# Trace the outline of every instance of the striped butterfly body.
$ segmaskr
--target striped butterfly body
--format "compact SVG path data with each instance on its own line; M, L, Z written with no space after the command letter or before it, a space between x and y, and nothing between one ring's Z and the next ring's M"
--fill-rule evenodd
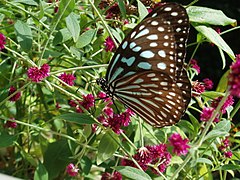
M100 78L96 81L106 93L112 98L116 98L126 106L136 113L148 123L153 126L160 127L172 125L178 122L184 113L191 99L191 84L188 78L187 73L184 67L185 51L189 28L189 20L185 9L177 3L167 3L158 7L146 16L144 20L133 29L120 45L112 59L107 69L106 78Z

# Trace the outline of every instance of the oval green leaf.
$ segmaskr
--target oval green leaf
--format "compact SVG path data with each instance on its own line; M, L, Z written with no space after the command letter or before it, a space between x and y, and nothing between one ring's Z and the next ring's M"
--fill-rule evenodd
M76 46L77 48L81 48L89 44L90 44L96 33L96 30L92 29L90 30L88 30L82 34L80 36L77 41Z
M56 117L58 119L63 119L69 122L73 122L79 124L93 124L97 122L90 116L90 115L82 113L67 113Z
M78 38L79 38L80 30L80 23L77 15L73 13L70 13L66 18L66 23L67 27L73 38L73 41L76 42L77 42Z
M126 177L134 180L152 180L152 178L146 173L136 168L128 166L117 166L112 168L116 170Z
M46 169L42 163L40 161L39 163L34 174L34 180L48 180L49 178L48 177L48 173Z
M101 140L100 141L98 149L97 162L98 165L110 158L111 158L118 148L120 143L119 136L112 131L107 131L103 136Z
M10 135L5 132L2 132L0 135L0 148L5 147L7 147L13 145L15 141L17 141L18 136L16 135Z
M14 24L15 31L17 38L17 40L21 47L23 51L28 52L30 51L32 47L32 43L33 39L32 36L32 32L29 26L25 23L19 20Z
M229 46L228 45L216 31L210 27L208 27L204 25L199 25L193 24L193 25L197 31L203 34L209 41L213 43L228 54L231 57L229 58L235 59L235 56L233 52ZM226 64L225 62L222 64Z
M187 12L189 16L190 21L193 22L204 24L216 25L220 25L224 26L237 23L235 19L228 18L221 10L217 10L209 8L196 6L191 6L187 8Z

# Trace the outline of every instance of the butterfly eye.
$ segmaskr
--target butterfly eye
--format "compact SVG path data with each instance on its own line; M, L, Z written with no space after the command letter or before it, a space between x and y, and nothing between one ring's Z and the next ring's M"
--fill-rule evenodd
M178 122L184 113L191 99L191 84L188 78L186 70L184 68L184 63L186 47L186 43L189 29L189 20L185 9L177 3L167 3L158 7L146 16L144 20L133 29L126 37L120 45L112 59L108 67L105 80L101 78L97 82L110 97L115 97L127 107L131 109L148 123L156 127L160 127L172 125Z

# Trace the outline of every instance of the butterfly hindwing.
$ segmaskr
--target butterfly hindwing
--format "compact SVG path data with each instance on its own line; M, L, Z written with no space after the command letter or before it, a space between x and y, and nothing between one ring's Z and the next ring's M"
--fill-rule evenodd
M129 76L118 79L112 83L112 85L115 91L114 94L120 101L150 124L156 127L161 127L174 124L179 121L185 110L183 97L181 89L177 85L174 80L164 73L155 71L144 71L144 72Z

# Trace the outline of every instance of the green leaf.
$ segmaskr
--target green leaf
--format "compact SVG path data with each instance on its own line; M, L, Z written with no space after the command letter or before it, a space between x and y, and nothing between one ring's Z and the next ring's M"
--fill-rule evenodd
M233 52L229 46L228 45L216 31L210 27L208 27L204 25L195 25L197 24L193 25L197 31L203 34L209 41L213 43L228 54L232 59L235 59L235 56ZM225 62L222 63L225 64Z
M112 131L110 130L106 132L102 137L99 144L97 158L97 163L98 165L110 158L111 158L118 148L120 143L119 136Z
M92 29L90 30L88 30L82 34L80 36L77 41L76 46L77 48L81 48L91 43L91 42L96 34L96 30Z
M0 148L5 147L7 147L13 145L15 141L17 141L18 136L16 135L9 135L9 134L5 132L1 132L0 137Z
M126 11L125 4L123 0L116 0L118 1L118 5L122 16L124 17L122 18L126 18Z
M54 37L53 42L54 47L55 45L60 44L67 41L67 40L71 39L72 35L71 34L67 28L66 28L59 30Z
M223 92L221 93L225 92L228 86L228 77L230 70L229 70L224 73L224 74L221 78L216 89L217 92Z
M186 132L190 133L194 133L194 129L193 125L189 122L185 120L182 120L178 122L177 125L178 126L182 129L182 128L186 129Z
M69 122L72 122L80 124L93 124L97 122L89 115L82 113L67 113L56 117L56 118L61 119L63 119Z
M152 178L146 173L136 168L128 166L118 166L114 167L111 167L116 170L126 177L134 180L152 180Z
M79 19L77 15L73 13L70 13L66 18L66 23L67 27L71 34L73 38L73 41L76 42L77 42L78 38L79 38L80 30L80 24Z
M190 20L190 22L194 22L203 24L218 25L227 26L225 25L235 24L236 22L236 20L234 19L228 18L222 11L209 8L196 6L191 6L187 8L187 12Z
M80 160L81 163L81 165L82 173L83 171L85 175L88 175L91 169L92 165L92 161L86 156L85 156Z
M138 6L139 20L140 21L141 21L147 16L148 12L148 11L141 1L139 0L137 0Z
M48 173L46 169L42 163L40 161L39 163L34 174L34 180L48 180L49 178L48 177Z
M44 154L43 159L44 160L43 164L49 174L49 179L55 179L66 167L71 161L70 157L72 156L68 143L66 140L60 140L50 144Z
M209 99L213 99L221 96L224 96L224 93L213 91L206 91L202 93L203 96L209 98Z
M16 20L18 21L14 24L15 32L17 36L17 40L19 43L23 51L28 52L31 50L32 46L32 40L33 42L32 33L30 27L25 23L19 20Z
M36 1L32 0L16 0L13 2L20 3L33 6L38 6L38 3Z
M228 135L231 128L231 122L227 120L223 120L216 124L216 126L205 136L205 140L209 139L213 139L219 137L223 137Z
M239 170L240 169L240 165L230 164L226 164L218 168L220 170Z
M53 20L53 22L57 22L66 17L74 10L75 6L75 0L61 0L60 2L58 11Z
M200 124L196 118L188 111L187 110L187 114L188 114L194 128L194 135L196 136L198 133L200 126Z
M208 164L212 166L213 166L213 165L212 161L206 158L199 158L195 161L198 163L203 163Z

